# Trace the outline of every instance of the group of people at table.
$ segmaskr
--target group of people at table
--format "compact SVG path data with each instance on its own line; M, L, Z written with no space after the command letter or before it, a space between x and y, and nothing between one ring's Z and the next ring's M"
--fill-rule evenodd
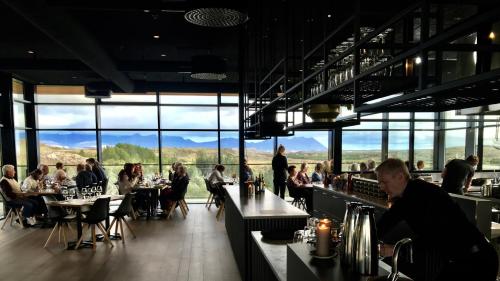
M21 184L15 179L16 171L15 166L7 164L2 167L2 172L3 176L0 180L0 190L3 196L11 205L15 206L22 207L23 217L26 220L24 225L35 225L37 222L36 216L40 217L46 214L47 210L43 200L38 194L52 194L59 200L63 200L62 190L68 187L75 187L82 188L100 182L104 187L107 182L107 178L103 168L94 158L88 158L85 164L80 164L76 167L78 172L74 181L67 176L63 163L58 162L56 165L56 170L52 176L49 175L49 167L45 164L41 164L24 179Z

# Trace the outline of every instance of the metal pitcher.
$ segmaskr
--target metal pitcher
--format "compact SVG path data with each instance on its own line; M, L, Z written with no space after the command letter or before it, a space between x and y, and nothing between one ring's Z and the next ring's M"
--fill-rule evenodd
M358 208L358 216L355 234L355 244L353 248L355 249L354 253L355 257L355 268L357 272L363 275L376 275L378 272L378 248L375 218L374 213L375 209L371 206L363 206Z
M344 264L353 265L355 249L353 248L354 244L354 236L355 228L358 216L358 209L363 204L356 202L346 202L346 210L344 218L343 230L342 235L342 246L341 257Z
M491 197L492 195L492 186L491 184L489 185L483 185L481 188L481 195L484 197Z

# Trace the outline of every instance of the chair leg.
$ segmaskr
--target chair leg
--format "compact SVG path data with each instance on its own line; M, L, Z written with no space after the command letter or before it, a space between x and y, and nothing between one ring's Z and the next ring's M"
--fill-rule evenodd
M132 210L131 213L131 215L130 215L133 220L137 220L137 217L134 210Z
M110 225L107 230L108 235L109 234L112 228L116 221L116 217L114 217Z
M214 196L212 193L212 197L209 204L208 209L209 211L214 201Z
M75 233L69 222L67 222L65 223L67 228L68 228L68 230L72 236L74 233Z
M11 219L12 213L12 208L11 208L8 213L2 225L1 230L3 230L7 221L10 219ZM12 221L11 224L12 226Z
M209 204L212 197L213 196L212 193L209 193L209 195L207 199L207 201L205 205L206 209L208 207L208 203Z
M175 212L175 205L172 205L170 209L168 214L167 219L171 218L171 215L172 217L174 210Z
M114 247L114 246L110 239L109 240L109 236L107 234L107 230L106 232L104 225L103 227L102 223L98 223L97 225L100 230L104 236L104 241L110 242L108 243L112 246L110 247Z
M82 235L75 246L74 250L75 248L75 250L78 249L78 248L82 242L84 238L86 233L85 232L85 228L82 228Z
M21 213L21 210L19 210L15 209L15 212L18 218L20 224L24 229L23 217Z
M52 230L47 240L46 241L46 242L43 247L46 248L54 233L56 229L57 227L58 229L58 224L56 224Z
M135 233L131 227L125 219L122 220L126 223L125 224L131 233L132 233L134 239L135 237L136 239L136 235Z
M123 230L122 219L123 218L118 218L117 221L118 222L120 226L121 236L122 243L125 243L125 235Z
M66 235L66 230L64 228L64 224L60 223L62 224L59 226L62 230L63 235L64 249L67 249L67 244L68 246Z
M119 235L118 234L118 223L120 222L116 221L115 226L115 236Z
M182 202L186 208L187 211L190 211L189 207L186 201L184 200L186 199L182 199Z
M181 201L179 201L179 207L183 216L184 219L186 219L187 211L185 208L185 207Z
M61 228L59 224L59 221L56 225L58 226L58 243L61 243Z
M93 224L91 225L92 237L92 250L95 251L96 249L96 239L95 224Z
M217 213L216 218L218 220L220 220L221 214L223 213L224 209L224 203L221 203L221 204Z

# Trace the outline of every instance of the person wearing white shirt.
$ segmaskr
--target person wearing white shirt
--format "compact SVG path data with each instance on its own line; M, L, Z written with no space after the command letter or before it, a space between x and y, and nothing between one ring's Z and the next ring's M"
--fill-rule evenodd
M36 169L29 174L29 175L23 182L21 189L24 192L36 192L40 190L40 180L43 174L43 173L40 169Z

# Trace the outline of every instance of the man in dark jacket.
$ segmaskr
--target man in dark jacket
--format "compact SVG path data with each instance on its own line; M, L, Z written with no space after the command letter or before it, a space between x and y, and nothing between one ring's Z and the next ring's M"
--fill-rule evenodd
M462 195L465 189L465 191L470 187L474 173L475 169L474 167L478 164L479 160L477 156L471 155L465 160L459 159L455 159L446 164L445 168L442 173L443 181L441 187L446 191L450 193L458 194Z
M469 221L462 210L445 191L433 184L420 180L410 179L410 174L403 161L396 159L388 159L376 168L377 177L381 189L386 192L393 203L390 209L382 216L377 225L378 236L382 240L390 229L404 220L416 235L414 247L415 253L416 280L496 280L498 269L498 257L496 251L487 241L474 224ZM433 262L433 267L438 269L430 274L426 269L426 253L431 251L438 252L441 258ZM392 246L382 245L380 253L384 256L392 255Z
M286 186L287 174L288 165L286 156L284 155L285 151L285 147L282 145L280 145L275 156L273 157L272 162L272 166L274 174L273 180L274 188L274 193L284 199Z

